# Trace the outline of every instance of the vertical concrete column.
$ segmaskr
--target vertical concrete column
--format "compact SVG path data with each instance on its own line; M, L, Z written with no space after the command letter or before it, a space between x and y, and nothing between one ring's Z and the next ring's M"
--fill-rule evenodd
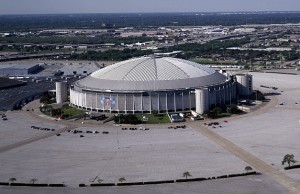
M125 114L127 114L127 95L125 93Z
M168 98L167 91L165 96L166 98L166 112L168 112Z
M134 115L135 111L135 98L134 93L132 97L133 101L133 107L132 105L133 109L134 110L132 110Z
M209 93L207 88L202 88L204 89L197 89L195 90L196 108L196 112L200 114L203 114L205 111L209 110Z
M66 102L68 98L67 92L68 94L67 86L67 82L56 82L56 102L59 103Z
M158 92L158 105L157 110L159 114L160 111L160 96Z

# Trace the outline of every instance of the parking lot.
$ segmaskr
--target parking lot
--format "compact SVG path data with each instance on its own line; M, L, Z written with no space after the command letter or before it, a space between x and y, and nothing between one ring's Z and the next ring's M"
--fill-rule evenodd
M210 127L210 129L217 133L258 157L279 170L283 170L284 167L281 162L285 154L295 154L295 159L299 161L300 155L300 149L299 151L300 143L299 139L300 133L300 105L294 103L300 101L300 76L296 76L277 74L270 74L254 73L255 80L254 85L259 88L260 83L264 83L269 85L273 85L278 88L279 94L275 96L278 100L277 106L261 114L254 114L251 116L233 120L227 123L223 123L221 128L216 128ZM300 182L300 171L298 169L284 172L295 180ZM268 92L268 88L262 91Z
M73 131L62 133L61 136L53 136L8 152L1 154L0 158L5 167L1 172L0 180L7 180L12 176L23 182L29 181L33 176L41 182L54 183L65 183L69 186L77 187L79 183L89 184L95 182L100 178L105 182L118 182L119 177L125 177L128 182L139 181L150 181L182 178L182 173L188 171L195 177L205 177L244 172L244 168L247 164L237 158L218 146L213 144L207 139L199 134L191 128L182 129L157 129L153 126L148 130L122 130L121 127L104 127L98 128L84 127L80 127L75 130L82 132L77 134ZM31 133L44 133L43 131L39 131L32 129ZM100 133L87 133L87 131L97 131ZM14 171L18 165L18 172ZM107 134L103 134L104 131L110 132ZM213 157L214 163L210 162Z
M235 173L241 173L248 164L194 129L187 124L186 128L171 128L168 124L147 126L149 130L137 127L137 130L123 130L131 126L114 126L110 124L100 125L95 125L78 122L72 131L67 131L58 136L54 135L48 138L40 140L0 154L0 181L4 182L13 176L20 182L28 182L33 178L37 178L39 183L65 183L71 193L79 193L83 190L77 188L79 183L89 184L102 179L103 183L108 182L116 183L121 176L128 182L178 179L182 178L182 173L188 171L194 177L209 177ZM299 160L300 110L295 103L300 90L300 76L290 79L290 75L254 73L254 87L268 93L270 89L260 88L261 84L278 87L277 93L278 104L274 107L264 111L235 118L217 120L219 125L204 126L204 121L198 121L194 126L206 127L213 131L282 172L286 174L296 181L300 181L299 169L284 171L281 162L285 153L295 154L295 159ZM251 177L204 182L200 187L198 183L157 185L147 188L150 191L157 192L170 191L174 193L182 193L187 190L187 193L198 193L199 189L212 193L231 193L236 190L240 193L288 193L285 189L269 177L262 175ZM26 111L14 111L6 113L8 120L0 122L0 147L6 146L48 132L44 130L31 129L31 126L35 126L58 129L64 128L65 124L59 121L52 121L44 122L28 115ZM134 186L121 190L114 188L104 188L98 191L118 193L139 193L148 187ZM225 190L225 185L231 185L233 190ZM92 193L96 190L89 188L85 192ZM56 189L55 193L65 192L65 190ZM25 193L35 188L21 190ZM5 193L10 190L3 187ZM17 188L15 193L22 192ZM281 100L284 104L280 105Z
M38 122L34 119L29 117L24 114L21 113L21 111L13 111L11 112L6 112L5 114L7 118L7 120L0 120L0 146L2 147L21 141L25 139L31 138L37 135L42 132L42 131L38 131L31 129L31 126L36 126L45 127L53 129L59 129L64 127L64 125L52 123L48 123ZM43 131L45 133L47 131Z

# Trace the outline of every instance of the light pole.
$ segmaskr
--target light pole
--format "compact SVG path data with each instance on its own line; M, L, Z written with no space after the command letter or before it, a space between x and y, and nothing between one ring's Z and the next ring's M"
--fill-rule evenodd
M257 102L258 93L257 89L256 92L256 100Z

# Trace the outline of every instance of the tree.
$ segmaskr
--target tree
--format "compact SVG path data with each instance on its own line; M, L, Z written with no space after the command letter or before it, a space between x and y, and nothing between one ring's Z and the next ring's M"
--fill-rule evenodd
M238 110L237 105L233 104L229 104L227 107L227 111L230 113L234 114L238 112Z
M35 178L34 178L29 181L33 184L34 184L39 180Z
M120 114L116 116L115 115L114 121L115 123L122 124L122 123L129 124L138 124L139 122L138 118L134 115L132 114L124 115Z
M52 95L51 96L49 92L45 92L43 96L41 96L40 101L40 103L44 103L47 104L52 100L50 99L55 96Z
M120 179L119 177L119 182L122 182L127 180L123 177L121 177Z
M40 103L45 103L49 102L50 98L48 95L45 95L40 98Z
M246 166L245 169L246 172L252 171L253 170L251 166Z
M43 112L50 114L51 114L51 113L53 109L54 108L50 105L44 105L40 107L40 111Z
M222 108L220 107L217 107L213 108L213 109L209 111L209 115L208 116L212 118L214 118L218 117L218 115L222 112Z
M282 161L282 165L285 165L283 164L288 163L289 166L289 168L292 162L293 164L297 161L294 159L294 155L292 154L286 154L283 159Z
M132 114L129 114L125 116L126 121L125 122L129 124L138 124L139 122L139 120L136 116Z
M11 183L15 182L16 181L18 180L15 178L10 178L9 181Z
M193 176L187 171L183 173L183 178L184 176L187 180L187 178Z
M51 111L51 115L54 116L60 116L62 112L62 109L60 108L56 108L58 109L52 109Z

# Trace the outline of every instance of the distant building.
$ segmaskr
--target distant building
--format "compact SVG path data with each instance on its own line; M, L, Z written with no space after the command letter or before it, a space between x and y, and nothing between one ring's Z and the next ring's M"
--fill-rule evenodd
M251 33L256 31L256 29L254 28L236 28L236 30L235 28L233 32L236 33Z
M6 66L5 68L1 68L0 66L0 76L19 76L24 75L33 74L41 70L41 66L37 65L39 64L32 65L34 64L18 64L20 65L16 65Z
M215 29L210 29L204 32L204 34L217 34L226 35L227 33L228 32L224 29L217 28Z
M16 87L24 85L26 85L26 83L24 82L20 82L22 81L6 78L1 78L0 76L0 90L10 88Z
M120 36L121 37L125 38L126 37L141 37L146 35L142 32L123 32L125 33L121 33Z

